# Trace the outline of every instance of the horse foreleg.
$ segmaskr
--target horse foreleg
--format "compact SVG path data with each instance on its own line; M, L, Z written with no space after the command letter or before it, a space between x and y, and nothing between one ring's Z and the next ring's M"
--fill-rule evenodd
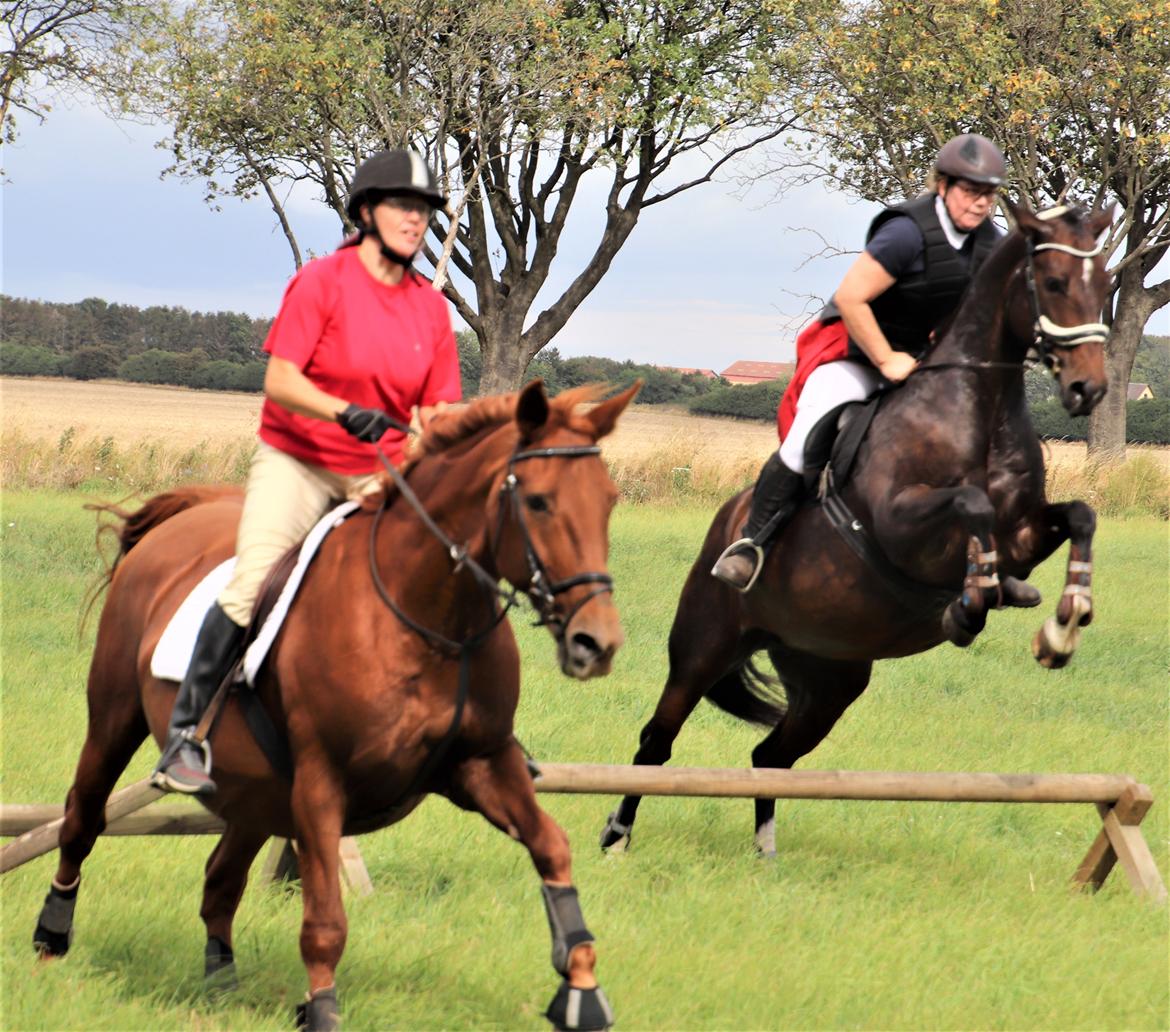
M240 823L231 823L227 828L209 857L206 866L201 914L207 933L204 976L206 987L219 991L235 989L237 981L232 944L232 923L247 881L250 865L268 836Z
M1079 643L1080 629L1091 622L1093 614L1091 588L1092 566L1092 544L1096 526L1095 510L1080 500L1067 503L1048 505L1041 510L1035 522L1036 528L1034 552L1031 561L1038 562L1050 554L1067 538L1070 544L1065 585L1054 616L1045 621L1033 640L1033 654L1039 663L1046 668L1057 669L1067 665Z
M333 772L323 763L300 759L294 779L292 807L302 884L303 916L300 943L301 955L309 978L309 991L305 1002L297 1007L297 1027L308 1032L330 1032L341 1027L335 982L335 973L346 943L347 921L341 898L339 871L339 850L345 805L344 793Z
M571 874L571 856L567 835L537 803L532 778L520 748L513 741L497 754L463 763L455 772L449 794L455 804L480 812L489 822L526 846L542 883L541 890L552 937L552 964L563 980L545 1015L557 1029L602 1030L612 1025L614 1018L609 1004L595 977L594 937L586 928Z
M741 647L736 609L716 603L712 596L727 590L708 574L716 554L709 540L684 585L669 640L669 675L654 713L641 731L638 748L632 762L636 765L663 765L670 759L674 740L699 701L735 664ZM622 798L616 810L610 813L600 835L600 846L606 852L622 852L628 847L641 796L628 795Z
M968 534L966 570L960 597L945 609L942 619L942 629L947 639L961 647L969 645L985 626L988 609L999 603L998 561L993 534L995 511L988 493L977 487L968 485L963 487L931 489L917 487L901 492L894 500L879 528L879 538L901 542L904 546L899 550L890 550L890 558L897 562L911 558L920 550L923 539L935 534L947 534L956 518ZM913 538L906 537L906 527L913 527Z
M79 887L81 867L105 826L105 806L114 786L149 731L137 696L129 691L111 701L105 699L100 706L95 703L95 681L91 674L89 725L73 782L66 797L64 819L59 836L59 863L38 919L33 941L34 948L41 957L63 956L70 947L73 929L73 916Z
M843 662L816 657L777 646L769 648L769 656L786 689L787 707L784 719L753 749L752 768L790 768L799 759L810 752L824 739L847 708L866 689L872 669L870 662ZM775 857L775 798L755 799L755 838L757 850L763 858Z

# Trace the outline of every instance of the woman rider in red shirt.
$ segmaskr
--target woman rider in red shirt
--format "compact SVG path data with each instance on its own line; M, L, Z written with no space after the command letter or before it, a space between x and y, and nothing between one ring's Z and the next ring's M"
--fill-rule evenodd
M359 496L377 485L377 443L393 462L401 458L404 435L391 422L408 423L413 409L438 406L461 397L457 352L445 298L411 268L434 210L447 202L430 168L412 150L396 149L376 153L358 168L350 186L346 211L359 230L334 253L306 264L290 281L264 346L268 356L258 445L248 477L232 578L207 613L173 707L167 738L153 782L166 790L203 795L214 793L208 753L191 735L209 701L239 655L259 588L270 569L340 499Z

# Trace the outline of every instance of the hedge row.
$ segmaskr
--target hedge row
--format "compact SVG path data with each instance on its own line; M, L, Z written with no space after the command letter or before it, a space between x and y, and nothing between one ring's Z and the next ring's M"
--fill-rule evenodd
M715 389L704 396L691 401L687 407L695 414L722 416L771 422L775 420L777 407L788 381L783 379L765 383ZM1127 402L1127 442L1135 444L1170 444L1170 397ZM1029 406L1035 428L1040 438L1082 441L1087 437L1088 419L1069 416L1057 397L1033 401Z

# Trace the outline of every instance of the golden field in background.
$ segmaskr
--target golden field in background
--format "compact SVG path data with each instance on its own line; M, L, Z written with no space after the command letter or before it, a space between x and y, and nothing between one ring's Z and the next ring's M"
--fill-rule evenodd
M111 382L85 382L60 379L4 378L0 380L1 427L5 436L17 432L28 438L56 441L71 426L75 440L112 438L124 447L146 441L180 447L234 443L254 435L259 424L260 395ZM774 425L723 418L693 416L676 408L635 405L624 414L615 433L604 443L607 457L616 462L644 459L665 451L703 461L763 461L777 441ZM1048 445L1050 462L1075 465L1085 461L1085 445L1059 442ZM1130 450L1156 456L1170 471L1170 449L1141 447Z
M60 379L0 378L3 442L0 452L0 480L6 488L92 489L146 494L184 482L243 481L256 440L261 398L257 395L109 382L84 382ZM604 454L625 500L637 503L690 503L713 508L735 492L754 483L759 467L777 443L774 425L723 418L693 416L677 408L635 405L623 414L616 432L604 441ZM1170 448L1132 447L1124 467L1097 469L1087 463L1084 443L1047 444L1049 496L1056 500L1082 497L1104 515L1144 514L1170 518Z

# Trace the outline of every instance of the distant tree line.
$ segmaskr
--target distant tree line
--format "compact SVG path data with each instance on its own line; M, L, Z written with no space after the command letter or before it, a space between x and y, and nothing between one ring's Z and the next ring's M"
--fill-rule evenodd
M76 303L56 303L0 296L4 316L0 325L0 371L7 375L63 376L83 380L104 378L209 389L259 391L262 386L264 371L263 343L271 321L231 312L200 313L172 306L154 306L143 309L91 297Z
M156 306L143 309L92 298L76 303L41 302L0 295L0 374L22 376L61 376L76 379L111 379L205 389L259 392L263 387L265 356L261 347L272 321L229 312L198 313L178 307ZM722 379L594 356L563 358L555 347L546 347L528 367L528 378L541 377L551 395L586 383L607 383L622 389L638 378L643 381L638 403L684 405L693 413L773 422L787 379L735 387ZM1170 444L1170 337L1145 336L1134 363L1134 381L1148 383L1155 399L1127 404L1128 442ZM1067 416L1058 400L1054 380L1039 367L1025 374L1027 395L1037 433L1046 438L1085 440L1088 422ZM456 334L464 396L471 397L479 393L483 357L473 332Z

